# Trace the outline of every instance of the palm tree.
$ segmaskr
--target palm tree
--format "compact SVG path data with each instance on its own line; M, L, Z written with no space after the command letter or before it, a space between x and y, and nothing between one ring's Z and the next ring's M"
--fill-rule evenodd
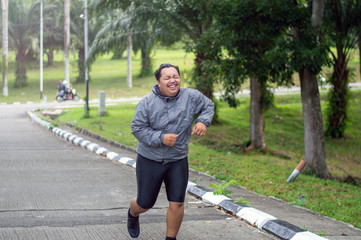
M104 22L102 29L98 32L92 45L91 46L89 53L90 62L94 61L97 55L105 52L121 50L121 46L128 46L129 37L131 37L133 51L136 53L141 50L142 62L142 66L140 76L146 76L152 73L152 66L150 54L152 49L161 33L148 23L139 18L135 17L136 13L130 11L130 9L123 10L115 8Z
M166 38L171 37L171 40L181 39L186 43L188 51L194 52L195 56L195 66L193 78L197 88L209 98L213 100L213 89L214 79L206 63L211 60L209 55L204 52L202 48L197 48L197 44L201 37L212 25L213 18L211 13L208 9L209 5L209 0L189 1L185 0L173 1L162 1L154 0L140 1L141 0L135 2L134 19L143 19L143 21L147 21L151 24L157 23L157 31L163 32L163 40L168 41Z
M3 57L2 61L3 61L3 87L3 96L8 96L8 88L7 84L8 82L7 78L8 68L8 0L2 0L1 5L2 3L2 24L3 22L2 30L3 34L2 35Z
M34 20L31 13L32 7L33 7L30 0L17 2L13 1L9 1L9 37L11 38L10 45L15 50L16 54L16 72L15 87L19 88L27 86L26 63L26 57L29 52L33 51L32 46L36 46L33 43L35 35L38 39L38 19Z
M328 100L328 116L326 126L326 135L335 138L340 138L344 136L344 132L346 128L347 115L348 97L349 88L348 87L350 68L349 70L348 63L353 49L357 46L358 34L360 30L361 19L360 15L361 7L361 0L326 0L325 15L325 20L327 21L327 25L331 33L329 34L336 47L336 55L330 50L333 61L333 71L330 82L333 86L329 93Z
M197 89L204 93L208 98L213 99L213 85L214 79L205 63L210 60L209 57L203 50L196 47L196 43L200 38L210 27L212 23L212 15L208 9L209 0L192 1L182 0L177 1L141 0L134 0L134 10L129 13L127 18L125 10L118 17L116 21L110 22L104 29L102 38L99 32L96 42L99 50L103 48L107 42L112 44L119 43L126 34L127 24L130 20L130 26L133 30L133 39L143 40L140 45L133 44L140 47L142 51L143 61L145 63L150 52L156 41L160 41L164 44L170 44L177 40L181 40L185 42L188 50L195 53L195 73L193 76ZM97 7L103 8L107 7L124 9L130 5L132 1L97 0ZM117 30L117 34L112 34L104 31ZM93 53L97 52L95 44L90 51ZM111 36L113 40L106 39L105 36Z
M54 50L62 50L64 46L63 31L64 26L63 13L62 9L64 1L60 0L46 0L44 5L43 14L44 30L44 34L43 39L44 37L43 46L44 52L47 56L47 66L50 66L54 64ZM39 12L40 8L40 1L37 1L34 5L32 9L32 14L37 16L41 13Z

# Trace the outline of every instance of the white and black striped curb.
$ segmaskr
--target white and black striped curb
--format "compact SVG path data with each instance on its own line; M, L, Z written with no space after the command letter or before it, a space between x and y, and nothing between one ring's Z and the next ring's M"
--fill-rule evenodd
M190 194L204 201L220 207L225 211L248 222L248 223L277 237L283 240L326 240L326 238L321 237L313 233L291 224L285 221L280 220L273 216L243 204L236 203L231 199L222 195L216 195L209 189L199 186L192 182L188 182L187 191ZM121 156L118 154L78 136L63 130L45 121L40 119L32 112L28 110L28 114L32 120L46 128L65 140L73 144L87 149L97 154L126 165L136 168L136 161L131 158Z

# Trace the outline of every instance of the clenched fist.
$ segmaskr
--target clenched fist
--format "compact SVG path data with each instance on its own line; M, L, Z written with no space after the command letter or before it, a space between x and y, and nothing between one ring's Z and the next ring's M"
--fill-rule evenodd
M165 134L163 138L163 144L170 147L174 146L174 145L176 142L178 135L176 134Z

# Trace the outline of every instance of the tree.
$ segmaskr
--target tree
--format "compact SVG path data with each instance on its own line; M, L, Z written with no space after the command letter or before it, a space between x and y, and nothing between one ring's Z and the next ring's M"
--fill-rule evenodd
M298 16L292 26L293 36L291 62L294 68L298 70L301 86L301 92L304 126L305 160L307 162L306 169L313 171L317 177L324 178L329 178L330 174L327 167L325 156L324 137L323 126L317 76L321 70L323 65L328 61L328 47L322 40L322 28L320 28L323 18L324 4L323 0L314 0L306 4L294 0L295 8L295 12Z
M47 66L50 66L54 64L54 51L56 50L63 49L64 47L63 30L64 26L63 11L61 11L64 2L60 0L48 0L44 2L43 17L44 26L43 47L44 52L47 56ZM32 9L32 15L39 15L40 6L40 2L38 0L34 5Z
M8 81L7 77L8 71L8 0L3 0L1 1L2 7L2 42L3 54L2 61L2 68L3 74L2 72L3 80L3 96L8 96Z
M78 75L76 78L76 83L81 83L85 81L85 58L84 35L84 19L83 15L84 11L83 1L73 1L71 8L70 16L72 20L70 26L70 30L72 42L71 47L72 51L77 52L78 71ZM88 11L88 43L92 44L94 40L96 35L99 31L105 19L105 16L100 16L94 17L94 14L90 11ZM87 67L90 67L89 63Z
M16 55L16 71L15 88L21 88L27 86L26 63L26 57L29 52L36 52L31 48L37 44L33 44L35 38L38 39L38 15L36 21L32 18L31 11L33 7L30 0L25 1L19 1L21 2L10 1L8 6L9 12L9 36L11 40L9 42L11 48L15 49Z
M286 62L284 56L277 58L273 55L277 52L282 51L277 45L277 40L284 35L289 23L287 17L291 7L289 1L214 1L214 13L217 21L215 25L216 30L212 29L210 36L219 40L212 45L211 51L217 51L218 61L221 66L221 72L225 89L225 98L231 106L236 106L235 94L239 91L241 85L246 78L250 79L251 100L250 107L250 143L247 150L256 149L261 149L266 150L266 145L264 137L264 129L263 112L272 104L273 96L267 89L269 81L279 84L290 83L291 79L291 71L286 71ZM278 51L271 51L276 48Z
M326 25L328 29L330 37L335 44L336 48L336 53L330 50L333 61L333 72L329 82L333 85L328 96L327 121L326 126L326 135L333 138L340 138L344 136L344 132L347 126L347 114L349 90L348 86L350 75L350 71L348 64L352 51L357 45L358 33L361 22L360 18L361 6L361 1L357 0L326 0L325 17Z
M161 38L162 43L175 39L181 39L187 43L187 50L195 53L195 68L193 76L194 81L198 90L202 92L211 99L213 99L213 79L205 68L208 65L203 63L209 60L203 52L199 52L195 45L200 36L209 29L212 23L212 14L208 9L210 0L182 0L178 1L138 0L134 1L134 11L132 11L132 15L131 24L132 28L136 26L136 23L142 23L143 28L142 33L150 34L149 29L153 29L153 33L157 36ZM108 1L104 0L98 0L100 5L107 5L110 7L122 6L124 10L124 5L129 6L131 1L116 1L112 0ZM167 39L159 35L167 36ZM137 29L141 29L139 25Z
M97 55L106 52L117 50L122 52L125 48L121 46L127 46L131 36L132 48L135 53L141 50L142 64L140 76L147 76L153 73L152 70L152 64L151 53L154 46L159 40L165 39L169 42L175 42L170 39L174 39L173 35L163 29L159 28L160 22L165 20L163 19L158 19L154 18L153 21L147 18L136 0L133 7L131 9L130 5L125 5L121 2L117 5L109 4L104 6L102 1L96 7L98 11L103 11L109 8L113 8L109 18L105 21L102 28L98 33L90 50L90 60L93 61Z
M63 33L63 28L64 24L60 22L63 16L63 12L61 10L62 5L59 1L61 0L53 0L51 1L47 0L44 10L44 51L47 56L47 66L52 66L54 63L54 51L61 49L63 49L64 45L64 40L62 39Z

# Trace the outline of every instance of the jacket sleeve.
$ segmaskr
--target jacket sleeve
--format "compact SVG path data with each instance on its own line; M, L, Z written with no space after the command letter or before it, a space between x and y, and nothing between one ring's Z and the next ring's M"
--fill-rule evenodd
M198 119L197 117L196 122L201 122L205 124L208 128L211 124L211 123L214 113L214 103L208 98L199 91L197 90L195 90L196 114L199 114Z
M147 103L145 99L142 100L142 101L138 103L134 116L133 120L131 124L132 134L135 136L137 140L143 144L153 147L157 147L162 146L163 138L164 134L159 130L155 130L150 127L149 117L147 112L148 106L147 108Z

